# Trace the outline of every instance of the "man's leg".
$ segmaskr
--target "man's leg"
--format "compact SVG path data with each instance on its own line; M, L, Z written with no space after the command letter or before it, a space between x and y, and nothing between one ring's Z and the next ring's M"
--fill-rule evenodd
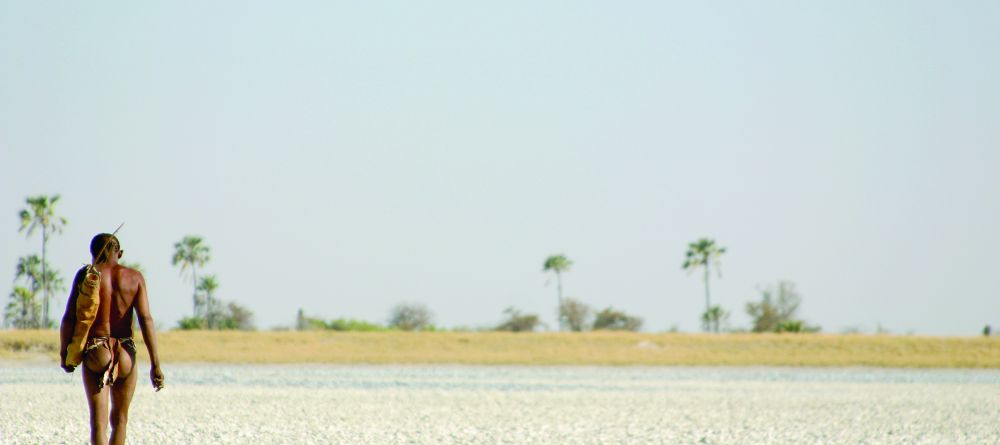
M124 445L127 431L128 412L131 400L133 396L138 374L134 370L134 356L123 348L119 348L118 377L111 387L111 418L112 430L110 444L115 445Z
M82 369L82 375L90 413L91 445L103 445L107 444L108 407L108 396L110 391L108 387L98 388L98 380L103 377L101 372L96 373L84 366Z

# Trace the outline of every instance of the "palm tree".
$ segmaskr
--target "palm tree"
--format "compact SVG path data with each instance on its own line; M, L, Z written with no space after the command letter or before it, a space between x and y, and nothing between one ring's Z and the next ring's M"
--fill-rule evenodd
M22 300L26 298L35 300L40 290L51 295L65 289L63 280L57 270L46 268L40 258L36 254L18 258L15 276L15 282L20 279L26 286L26 292L16 295ZM52 322L44 320L42 313L35 313L31 315L34 321L33 328L49 328ZM33 301L29 306L37 308L38 312L42 312L42 306Z
M557 308L561 308L563 300L562 294L563 294L561 278L561 274L569 270L573 263L563 254L558 254L547 257L543 266L543 272L554 272L557 282L557 288L558 304ZM558 320L559 324L559 329L562 330L563 322L561 315Z
M707 238L702 238L690 244L686 253L686 259L682 265L682 269L691 272L700 267L704 267L704 279L706 304L705 315L708 315L712 308L710 298L710 264L714 264L717 270L718 275L721 279L720 258L726 251L726 248L722 247L716 245L715 240ZM709 326L705 326L707 331Z
M16 265L15 280L22 278L24 278L30 289L35 293L41 286L41 259L36 255L27 255L29 256L19 257Z
M201 278L196 289L203 292L204 297L205 313L205 321L208 328L213 329L217 327L218 321L219 309L216 301L214 297L215 291L219 286L218 280L215 275L209 275Z
M20 286L15 286L10 296L11 301L7 305L4 316L5 324L9 324L18 329L39 328L39 319L38 319L40 308L34 294L30 289Z
M187 235L179 242L175 243L175 252L172 259L172 264L175 266L181 264L180 272L183 273L189 266L191 269L193 292L194 316L198 317L198 298L197 293L198 289L197 268L203 266L210 258L210 249L207 245L203 244L203 240L200 236Z
M719 332L722 322L728 319L730 314L719 305L715 305L708 309L702 316L703 327L704 326L706 330L711 330L715 332Z
M55 206L61 196L57 194L52 196L40 195L26 198L27 208L20 211L19 215L21 224L18 232L27 230L26 237L30 237L36 229L41 228L42 236L42 245L41 272L43 295L42 309L44 326L49 326L49 287L44 282L48 275L46 271L46 249L49 235L61 233L62 229L67 223L67 218L55 215Z

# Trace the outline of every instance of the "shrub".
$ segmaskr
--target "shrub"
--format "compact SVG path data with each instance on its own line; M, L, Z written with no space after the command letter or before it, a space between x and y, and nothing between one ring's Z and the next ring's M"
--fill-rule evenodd
M223 308L211 311L209 315L213 318L212 329L225 330L255 330L253 319L253 312L247 308L234 302L230 302ZM209 323L205 318L192 316L183 318L178 321L178 329L183 330L194 330L205 329L209 327Z
M641 318L625 314L624 312L613 310L611 306L599 312L598 312L594 321L593 326L593 330L614 330L637 331L641 328L643 321Z
M218 328L225 330L255 330L253 319L253 312L247 308L234 302L230 302L219 319Z
M809 326L803 321L796 318L797 311L801 303L801 297L795 288L794 282L779 281L776 286L770 286L760 289L761 295L761 301L747 303L746 310L752 321L752 332L815 332L820 330L819 326Z
M325 326L326 329L337 331L357 331L364 332L385 331L389 329L381 325L369 322L363 320L343 318L339 318L329 321Z
M723 324L727 324L730 314L719 305L714 305L702 314L702 322L704 330L718 333Z
M579 332L585 330L593 311L589 306L573 298L565 298L559 308L559 317L572 332Z
M431 311L424 305L417 303L403 303L394 307L390 313L389 326L404 331L413 331L426 330L432 323L433 317Z
M185 317L178 320L178 329L183 330L197 330L202 329L205 325L205 320L200 317Z
M541 325L538 314L523 314L513 307L509 307L504 312L508 317L494 329L498 331L521 332L532 332Z

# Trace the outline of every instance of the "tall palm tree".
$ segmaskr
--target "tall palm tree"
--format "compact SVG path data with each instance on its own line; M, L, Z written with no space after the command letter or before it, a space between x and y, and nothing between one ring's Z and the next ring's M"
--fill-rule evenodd
M205 308L205 321L208 328L213 329L218 326L218 319L219 311L218 304L215 298L215 292L219 285L218 281L215 275L208 275L202 277L198 283L197 290L203 291Z
M49 287L44 282L48 275L46 271L46 247L50 235L61 233L63 227L68 223L67 218L55 215L55 207L61 196L57 194L52 196L40 195L26 198L27 208L20 211L19 215L21 224L18 232L27 230L26 237L30 237L36 229L41 228L42 238L42 244L41 273L43 294L42 309L44 326L49 327Z
M689 244L686 254L686 258L681 269L692 272L700 267L704 267L704 278L706 305L705 314L709 314L712 308L710 298L710 264L714 264L716 268L718 275L721 279L720 257L726 252L726 247L721 247L716 244L714 239L706 238L702 238L694 242ZM706 330L710 327L706 324Z
M198 236L188 235L174 245L175 251L172 260L174 266L181 264L180 272L183 273L186 269L190 267L191 271L193 291L194 316L198 317L198 298L197 293L198 289L197 268L203 266L210 258L210 248L203 243L203 238Z
M561 274L569 270L573 263L563 254L558 254L547 257L543 265L543 272L553 272L557 281L557 294L558 298L557 315L559 310L558 308L562 308L563 296L563 292L561 278ZM560 314L558 321L559 323L559 329L562 330L563 324L563 318Z

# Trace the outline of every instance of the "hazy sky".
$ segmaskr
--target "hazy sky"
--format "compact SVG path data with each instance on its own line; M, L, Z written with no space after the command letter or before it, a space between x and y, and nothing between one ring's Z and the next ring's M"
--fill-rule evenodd
M564 278L566 293L597 307L613 306L646 318L646 330L697 330L704 301L701 278L679 270L687 243L707 235L728 248L713 299L732 312L733 327L748 326L744 303L758 298L757 287L780 279L794 281L803 295L802 317L829 332L882 327L897 333L974 335L988 322L1000 328L1000 46L1000 3L992 1L518 2L101 2L0 2L0 280L13 279L16 257L38 251L41 238L19 235L17 214L28 195L61 193L59 212L70 220L65 232L50 241L51 262L68 280L88 256L89 239L126 221L120 236L128 259L145 267L155 318L166 328L191 311L190 286L170 263L174 243L187 234L203 235L213 251L206 272L218 274L220 297L250 306L261 328L293 324L297 308L322 318L355 317L382 322L397 301L424 301L444 326L495 324L508 306L539 313L553 325L557 291L540 269L547 254L566 253L576 264ZM52 317L61 317L66 295L57 296Z

